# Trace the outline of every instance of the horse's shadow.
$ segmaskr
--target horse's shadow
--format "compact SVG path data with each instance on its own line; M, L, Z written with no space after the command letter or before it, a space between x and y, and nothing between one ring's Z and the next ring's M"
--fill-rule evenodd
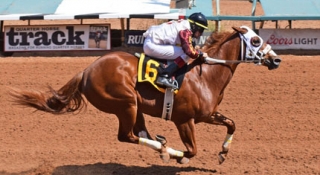
M214 170L201 168L191 167L178 167L170 166L152 165L149 167L132 166L128 166L116 163L105 163L107 164L99 163L95 163L97 164L79 165L69 165L57 167L54 169L52 175L124 175L122 174L129 175L138 175L143 174L162 175L164 174L169 175L174 175L178 173L178 174L182 172L202 172L215 173L218 171Z

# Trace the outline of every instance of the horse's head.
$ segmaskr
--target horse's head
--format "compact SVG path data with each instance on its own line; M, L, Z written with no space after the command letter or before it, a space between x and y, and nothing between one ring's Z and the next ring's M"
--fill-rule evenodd
M248 27L244 26L240 26L242 27L233 27L234 30L239 33L241 40L241 61L248 62L253 62L258 65L262 65L266 66L270 70L278 68L280 64L281 60L278 56L272 49L270 45L264 42L262 38L259 36L252 30ZM245 49L244 47L245 44Z

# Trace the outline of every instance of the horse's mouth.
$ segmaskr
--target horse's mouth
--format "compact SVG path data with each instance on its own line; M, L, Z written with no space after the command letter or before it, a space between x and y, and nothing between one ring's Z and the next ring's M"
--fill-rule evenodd
M277 69L279 66L281 62L281 59L280 58L277 58L273 59L267 59L265 60L265 64L268 68L268 70L270 70Z

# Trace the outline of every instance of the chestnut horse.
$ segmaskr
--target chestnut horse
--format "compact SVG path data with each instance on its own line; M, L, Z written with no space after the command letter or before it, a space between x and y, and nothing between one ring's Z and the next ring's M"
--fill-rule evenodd
M42 92L19 90L13 90L9 93L18 104L36 108L36 109L54 114L59 114L70 113L81 110L86 104L85 98L94 106L103 112L115 114L119 120L118 141L144 145L158 151L162 159L166 162L171 158L175 159L180 163L186 163L197 154L197 147L195 137L195 124L202 122L215 125L222 125L227 127L227 131L226 138L222 144L222 150L218 156L220 164L223 162L229 150L233 135L235 131L235 125L234 121L218 112L218 106L222 100L225 88L231 80L239 63L252 63L267 67L269 70L278 68L281 60L268 44L264 43L262 39L249 28L245 26L240 27L233 27L233 32L212 33L201 50L207 53L212 58L207 58L203 60L197 59L190 62L182 84L178 92L174 97L174 102L171 120L175 125L178 130L181 140L186 147L186 151L179 151L167 146L165 138L161 136L156 136L156 141L151 137L145 125L144 113L154 117L161 117L162 113L164 98L164 94L156 89L148 83L137 83L137 68L139 59L134 55L124 52L112 52L102 56L82 71L76 74L73 78L57 91L49 86L50 94Z

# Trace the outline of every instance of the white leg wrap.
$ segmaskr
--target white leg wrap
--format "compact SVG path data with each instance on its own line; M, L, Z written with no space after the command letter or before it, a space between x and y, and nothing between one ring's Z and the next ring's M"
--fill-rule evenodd
M140 136L139 140L139 144L142 145L144 145L151 148L155 150L157 150L161 149L161 143L157 141L151 140L145 138L141 138Z
M178 151L173 149L169 147L167 147L167 152L171 155L169 156L178 157L183 157L184 155L185 154L181 151Z
M233 135L227 134L223 144L223 148L227 150L226 151L228 150L231 144L233 137Z

